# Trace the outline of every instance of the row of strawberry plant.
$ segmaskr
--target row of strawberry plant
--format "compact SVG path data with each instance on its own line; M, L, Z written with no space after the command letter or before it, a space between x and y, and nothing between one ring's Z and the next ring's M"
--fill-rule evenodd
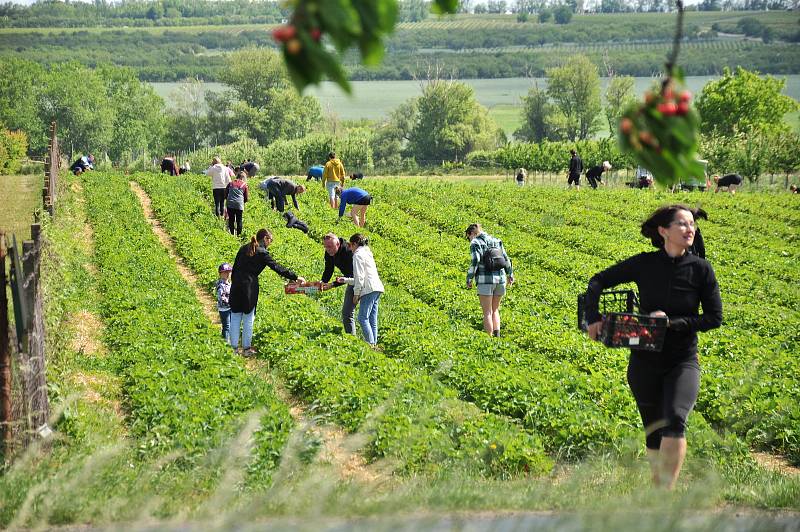
M250 473L264 479L277 464L292 424L287 406L279 401L271 388L248 374L240 362L231 358L218 332L205 317L192 291L180 276L174 262L159 242L145 219L139 203L123 177L110 174L88 173L86 189L93 191L87 197L88 210L95 237L95 258L100 272L101 306L106 327L105 338L121 374L131 433L139 438L141 452L177 450L190 458L201 454L220 442L243 415L249 412L263 410L256 439L255 457L250 466Z
M785 343L771 342L771 346L747 345L753 340L752 336L725 331L713 334L713 346L704 350L705 354L713 353L719 357L712 369L730 378L730 350L733 346L738 353L746 355L738 364L734 364L741 378L746 378L754 360L760 359L765 362L764 366L769 372L769 377L766 381L732 393L730 379L720 379L712 384L712 389L717 388L713 399L708 406L714 420L718 420L724 415L725 420L738 427L738 431L753 434L752 440L760 444L775 445L791 453L795 452L791 435L793 428L797 426L798 413L786 407L787 400L797 395L797 385L790 376L797 361L778 353ZM457 200L450 204L450 209L442 207L435 214L455 223L459 230L461 229L458 218L460 212L472 212ZM408 233L411 222L400 217L399 223L389 229L392 235ZM511 318L514 324L524 323L526 329L532 325L526 313L520 313ZM428 206L415 200L415 212L434 215ZM749 408L735 408L735 397L746 400ZM778 416L766 416L776 404L783 404ZM522 345L529 346L528 339L538 343L539 339L526 334ZM746 425L759 416L761 422L752 430ZM416 237L417 248L425 246L425 240ZM456 239L449 235L450 245L458 245ZM520 234L515 234L516 241L525 237ZM440 276L448 276L448 272L437 272ZM766 364L777 361L773 354L778 354L777 364ZM446 241L441 248L448 249L449 245ZM524 266L517 260L517 269ZM436 256L437 260L443 257L441 253ZM458 275L451 270L449 276ZM559 331L568 336L571 332ZM397 214L393 214L392 219L398 219ZM501 235L505 228L497 230ZM580 274L572 271L572 277ZM452 305L452 301L448 300L446 305ZM409 245L410 239L402 244ZM525 334L521 329L518 334Z
M337 321L327 316L316 301L298 296L287 299L274 276L264 275L261 282L262 294L259 304L259 316L269 315L269 322L257 320L256 344L261 354L279 367L292 390L308 402L312 402L350 430L373 427L370 455L398 460L406 471L430 470L454 461L462 461L495 474L504 475L522 470L541 473L550 467L537 439L506 418L481 412L472 405L458 400L454 393L405 363L387 358L354 338L340 335ZM211 215L208 199L186 181L167 182L157 176L141 174L135 176L151 194L156 212L175 240L179 250L202 278L212 279L216 261L230 260L240 243L225 232ZM307 256L286 240L287 230L274 228L276 241L272 249L280 261L292 266L307 264ZM252 232L261 225L263 205L257 199L247 204L246 230Z

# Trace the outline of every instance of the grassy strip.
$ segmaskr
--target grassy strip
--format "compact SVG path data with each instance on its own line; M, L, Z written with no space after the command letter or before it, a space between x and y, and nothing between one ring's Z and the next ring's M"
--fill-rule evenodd
M198 457L216 444L239 417L255 409L265 409L257 439L256 459L251 465L251 473L265 478L276 465L292 424L288 409L263 382L248 374L240 360L233 358L216 331L204 316L194 294L177 272L174 262L159 242L144 218L139 204L123 177L93 173L87 176L87 187L94 191L88 197L88 206L96 238L96 257L101 275L100 288L104 298L101 308L107 324L106 341L115 353L123 379L123 391L129 416L131 433L138 438L140 451L149 454L178 449L188 458Z
M384 457L397 461L400 470L408 472L440 470L454 464L500 476L526 471L536 474L549 470L551 463L544 454L539 441L507 418L481 412L473 405L458 400L454 392L400 361L389 359L357 339L341 335L339 323L325 315L313 300L303 297L286 298L277 279L268 274L261 277L262 289L258 313L270 318L257 320L256 344L261 354L279 367L292 390L330 415L349 430L369 429L371 433L369 453L374 457ZM233 257L241 243L224 231L210 213L208 198L199 195L191 183L167 180L152 174L136 174L136 178L153 198L153 206L190 266L207 281L212 282L216 264ZM307 263L303 248L293 244L286 230L275 228L276 240L273 250L279 260L290 264ZM246 208L246 233L254 232L253 215L264 204L257 199Z

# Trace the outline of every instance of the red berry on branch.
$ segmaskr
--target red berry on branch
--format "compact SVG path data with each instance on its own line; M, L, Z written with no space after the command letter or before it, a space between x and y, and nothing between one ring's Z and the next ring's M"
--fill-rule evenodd
M278 42L284 42L287 40L285 36L285 28L283 27L279 27L275 29L274 29L272 33L273 39Z
M634 125L632 121L628 118L623 118L620 123L620 130L623 134L628 135L632 130Z
M682 102L688 102L691 100L691 96L692 96L691 92L687 90L680 92L679 101Z
M669 101L658 105L657 109L661 113L666 116L676 115L677 111L677 105L673 102Z
M294 38L288 41L285 45L286 52L291 55L297 55L302 49L302 43L298 39Z
M291 25L289 25L285 27L285 28L287 39L291 39L295 37L296 35L296 30L295 26Z
M314 41L319 41L321 37L322 33L320 29L318 28L312 28L310 31L310 35Z
M683 116L689 113L689 105L688 101L681 101L677 106L676 114L680 116Z

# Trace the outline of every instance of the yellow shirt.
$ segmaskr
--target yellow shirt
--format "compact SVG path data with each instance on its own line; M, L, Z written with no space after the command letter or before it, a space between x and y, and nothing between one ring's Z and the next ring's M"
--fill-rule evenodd
M337 157L328 161L325 165L322 178L322 185L325 186L328 181L332 182L336 181L342 186L344 186L345 178L345 170L343 164Z

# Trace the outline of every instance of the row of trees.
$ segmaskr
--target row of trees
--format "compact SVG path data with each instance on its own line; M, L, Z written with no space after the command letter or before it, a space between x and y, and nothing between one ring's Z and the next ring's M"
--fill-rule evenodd
M470 87L435 72L421 84L421 95L404 102L382 123L343 124L333 117L324 118L317 99L297 95L276 52L266 49L247 49L228 56L222 76L229 90L204 93L200 82L185 83L177 110L167 113L163 101L149 86L138 81L129 69L104 66L91 70L75 63L44 67L18 60L0 61L0 125L27 134L33 154L44 152L49 122L57 119L63 145L81 152L107 153L111 160L123 164L146 153L190 150L202 146L243 145L269 159L268 172L319 161L306 160L344 138L363 169L372 165L400 169L467 161L512 167L519 165L546 169L559 164L568 144L587 143L583 148L622 167L633 164L619 153L613 140L592 144L591 137L607 127L614 137L621 112L635 100L632 78L613 77L607 87L605 107L601 105L598 69L584 56L575 56L548 71L548 85L544 89L534 85L524 99L524 125L514 134L519 143L509 144L502 130L495 124ZM707 85L695 102L702 117L702 155L709 160L711 171L738 171L754 179L763 172L786 171L800 164L800 139L783 120L786 113L799 109L797 102L781 93L785 82L740 68Z
M53 121L58 122L63 148L94 149L106 151L113 159L131 151L139 151L158 144L164 133L164 102L149 85L141 83L130 69L107 66L90 69L76 62L57 64L46 67L28 61L11 59L0 61L0 121L6 128L25 132L29 138L30 150L34 153L43 153L46 148L49 124Z

